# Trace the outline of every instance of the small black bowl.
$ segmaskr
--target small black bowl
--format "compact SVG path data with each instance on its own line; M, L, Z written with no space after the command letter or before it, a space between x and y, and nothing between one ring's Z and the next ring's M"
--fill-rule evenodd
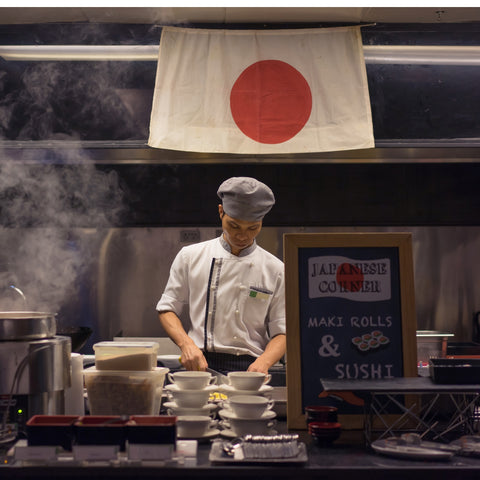
M337 407L324 405L315 405L311 406L305 406L305 412L307 424L311 422L337 422L338 420Z
M317 443L321 445L329 445L336 441L340 437L341 433L341 424L337 422L311 422L308 427L308 432Z

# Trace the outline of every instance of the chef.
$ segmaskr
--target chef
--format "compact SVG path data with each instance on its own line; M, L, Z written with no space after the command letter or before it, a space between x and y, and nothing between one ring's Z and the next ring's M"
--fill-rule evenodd
M259 246L255 239L261 230L263 219L275 203L274 194L267 185L251 177L233 177L224 181L220 186L217 193L222 203L217 206L223 232L220 237L182 248L172 263L169 278L163 294L156 307L161 323L169 337L177 344L181 351L181 363L188 370L204 370L208 367L221 372L240 370L266 372L285 355L286 341L284 283L284 266L282 261ZM188 306L191 326L187 334L179 318L183 308Z

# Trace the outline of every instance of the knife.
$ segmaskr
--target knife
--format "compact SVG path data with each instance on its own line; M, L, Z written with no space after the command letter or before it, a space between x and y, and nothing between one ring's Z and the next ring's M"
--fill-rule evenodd
M206 368L206 371L210 373L217 378L217 385L228 384L227 377L227 376L215 370L210 368Z

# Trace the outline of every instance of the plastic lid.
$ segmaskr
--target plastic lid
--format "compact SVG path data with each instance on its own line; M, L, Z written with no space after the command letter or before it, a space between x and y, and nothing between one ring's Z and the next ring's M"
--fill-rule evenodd
M93 351L97 348L112 348L110 347L119 348L148 348L159 349L159 344L156 342L129 342L103 341L93 345Z
M87 368L83 370L83 374L87 375L114 376L153 376L162 374L166 375L170 370L166 367L156 367L151 370L100 370L93 366Z

